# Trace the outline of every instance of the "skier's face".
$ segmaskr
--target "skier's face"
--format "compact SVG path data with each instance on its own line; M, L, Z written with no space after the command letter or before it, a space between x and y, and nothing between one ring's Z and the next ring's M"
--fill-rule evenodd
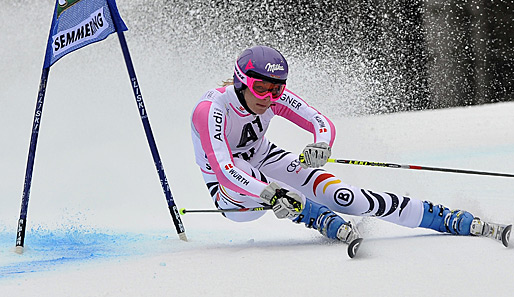
M245 100L248 106L251 110L253 112L256 114L262 114L270 107L272 103L269 96L265 97L265 99L260 99L254 96L251 91L247 88L246 87L244 91L243 92Z

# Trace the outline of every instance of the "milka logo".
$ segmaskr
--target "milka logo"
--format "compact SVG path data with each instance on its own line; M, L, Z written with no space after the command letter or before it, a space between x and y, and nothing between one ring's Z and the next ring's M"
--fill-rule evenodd
M270 72L274 72L280 70L284 70L284 67L282 65L278 64L274 64L268 63L265 67L266 71Z

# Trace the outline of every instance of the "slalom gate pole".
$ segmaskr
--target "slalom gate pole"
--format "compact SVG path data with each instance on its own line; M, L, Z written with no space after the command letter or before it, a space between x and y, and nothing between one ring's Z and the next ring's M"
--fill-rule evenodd
M33 122L32 131L28 155L22 199L20 215L18 222L17 229L16 247L15 252L22 255L23 251L25 236L29 199L33 172L37 143L42 115L44 100L48 78L50 67L45 68L43 67L40 83Z
M337 159L328 159L327 162L332 163L367 166L378 167L409 169L418 170L433 171L453 173L469 174L489 176L508 177L514 177L514 174L502 173L480 171L466 170L460 169L444 168L432 167L413 165L409 165L389 163L368 161L353 160ZM303 155L300 155L300 161L303 162Z
M205 209L189 210L184 208L180 209L180 214L184 215L187 213L219 213L236 212L240 212L259 211L263 211L272 210L271 206L264 206L262 207L249 208L233 209Z
M187 242L187 238L185 233L185 229L181 220L178 209L173 198L158 151L143 100L138 83L133 65L123 31L118 29L120 25L115 18L114 22L124 57L133 91L140 114L142 122L151 152L161 183L172 219L180 239ZM110 9L112 9L109 2L108 1Z

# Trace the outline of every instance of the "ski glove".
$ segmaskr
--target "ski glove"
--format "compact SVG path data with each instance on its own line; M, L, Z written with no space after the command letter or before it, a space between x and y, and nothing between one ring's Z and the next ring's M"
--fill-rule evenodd
M327 161L331 154L331 148L327 143L323 142L308 144L303 151L303 159L300 164L304 168L316 168L324 166L327 162Z
M288 218L290 219L294 219L299 216L303 209L302 198L296 193L292 192L280 187L277 183L272 182L261 192L260 197L272 206L274 213L278 219Z

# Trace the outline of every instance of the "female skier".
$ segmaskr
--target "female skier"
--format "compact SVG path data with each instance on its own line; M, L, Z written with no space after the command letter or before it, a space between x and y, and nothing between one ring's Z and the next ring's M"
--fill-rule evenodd
M326 237L349 243L355 242L356 248L361 240L356 227L335 213L364 216L374 216L401 226L430 228L437 231L461 235L485 235L499 240L506 226L486 223L466 211L454 210L428 202L390 193L379 193L349 185L328 172L318 168L324 166L330 156L336 133L333 123L298 96L286 88L288 65L282 54L273 48L265 46L257 46L244 50L236 61L232 85L209 90L201 97L192 114L192 136L197 164L200 168L215 205L219 210L271 206L278 219L286 218L317 230ZM304 157L300 163L299 156L278 147L264 137L271 119L277 115L283 117L313 134L315 142L307 145L303 151ZM224 216L237 222L254 220L262 216L264 212L225 212Z

